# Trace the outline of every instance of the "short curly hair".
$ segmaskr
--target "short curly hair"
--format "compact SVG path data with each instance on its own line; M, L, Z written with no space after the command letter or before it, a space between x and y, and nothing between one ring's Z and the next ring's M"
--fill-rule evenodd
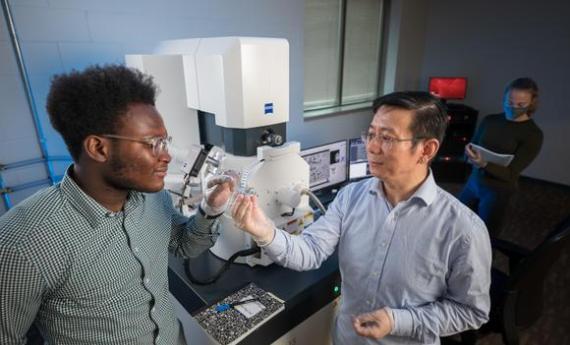
M137 70L120 65L93 65L82 71L74 70L70 73L57 75L53 77L50 91L47 97L46 107L52 125L62 136L74 161L78 161L82 151L82 144L85 138L90 135L116 134L118 121L127 111L129 106L133 104L144 104L155 105L157 89L151 77Z

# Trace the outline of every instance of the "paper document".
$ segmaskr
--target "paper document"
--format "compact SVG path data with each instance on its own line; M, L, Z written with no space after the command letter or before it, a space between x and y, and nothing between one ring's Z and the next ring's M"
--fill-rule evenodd
M505 167L509 165L515 156L511 154L501 154L494 152L476 144L470 143L470 146L472 150L479 152L479 153L485 161L493 163Z
M260 312L264 309L265 309L265 306L258 301L254 301L252 302L246 303L235 306L234 308L248 319L252 318L254 316ZM241 300L249 300L254 298L250 295Z

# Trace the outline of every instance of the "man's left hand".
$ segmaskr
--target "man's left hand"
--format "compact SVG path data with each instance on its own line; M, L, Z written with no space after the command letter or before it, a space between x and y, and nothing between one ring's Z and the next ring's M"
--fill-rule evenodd
M393 322L388 310L385 307L372 312L358 315L353 318L353 328L358 335L378 340L389 334L393 328Z

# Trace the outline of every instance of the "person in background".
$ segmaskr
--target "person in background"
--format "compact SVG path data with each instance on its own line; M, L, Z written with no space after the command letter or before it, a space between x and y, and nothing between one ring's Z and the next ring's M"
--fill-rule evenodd
M276 228L259 207L255 196L239 195L232 209L232 215L237 226L249 233L270 258L279 264L295 270L316 269L337 249L342 280L340 309L336 319L333 338L335 344L440 344L440 337L479 327L489 319L491 250L487 229L479 217L454 197L437 186L429 167L438 150L447 126L447 114L439 101L426 92L397 92L380 97L374 103L374 116L369 128L362 134L373 178L350 184L342 189L323 216L296 237Z
M196 217L187 218L177 213L167 191L163 190L164 180L171 157L168 150L171 139L155 106L156 87L150 77L125 66L92 66L81 72L76 71L54 77L47 101L47 108L52 125L62 136L74 160L60 183L40 191L23 201L0 218L0 344L26 344L26 334L33 323L50 344L117 344L185 344L169 295L167 273L169 252L182 256L196 256L213 245L218 235L218 217L223 211L235 183L230 179L219 179L211 182L212 191L203 199Z
M509 165L503 166L491 162L487 162L478 151L469 144L465 147L465 153L469 163L473 166L472 172L459 197L462 202L474 210L484 221L492 236L498 236L502 230L505 218L505 212L511 198L518 186L519 177L522 171L531 164L540 151L543 140L543 134L532 118L537 109L539 91L536 82L529 78L519 78L510 82L505 89L503 101L503 113L486 116L477 129L472 142L489 150L501 154L509 154L514 156Z

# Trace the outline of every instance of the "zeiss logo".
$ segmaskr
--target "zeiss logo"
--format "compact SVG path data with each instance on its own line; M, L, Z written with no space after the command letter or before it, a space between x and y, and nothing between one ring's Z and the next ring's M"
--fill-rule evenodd
M264 106L264 114L267 115L272 115L273 113L273 103L271 102L269 103L265 103Z

